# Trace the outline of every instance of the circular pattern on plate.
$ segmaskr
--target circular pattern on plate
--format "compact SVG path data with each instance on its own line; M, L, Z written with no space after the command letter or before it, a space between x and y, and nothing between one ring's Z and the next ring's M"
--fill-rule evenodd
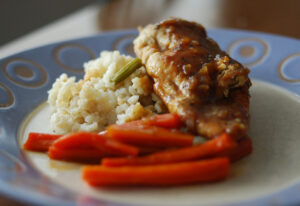
M31 60L23 58L13 58L4 62L2 69L3 72L6 77L11 81L20 86L34 88L41 86L46 82L47 78L47 73L43 67L39 64Z
M281 79L285 81L293 83L300 82L300 66L299 68L300 62L300 52L291 55L283 59L280 63L278 69L278 73Z
M118 50L122 53L133 56L137 56L136 55L134 52L133 45L133 41L136 37L138 35L131 34L130 35L126 35L119 38L114 42L113 47L114 50Z
M233 42L229 47L227 51L232 58L236 59L246 66L252 66L257 64L261 62L266 56L268 54L269 48L266 42L262 39L249 37L250 38L247 38L239 39Z
M9 88L8 88L3 84L0 83L0 108L4 108L9 106L13 104L14 102L14 97L12 93Z
M57 46L54 50L53 55L54 61L62 68L68 71L76 73L80 73L83 72L83 64L91 59L94 59L95 57L94 53L88 48L82 45L73 43L68 43Z

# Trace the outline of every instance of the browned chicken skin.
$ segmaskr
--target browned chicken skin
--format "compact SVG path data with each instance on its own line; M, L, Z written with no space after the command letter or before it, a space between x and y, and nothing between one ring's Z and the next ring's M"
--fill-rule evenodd
M200 25L194 22L190 22L180 19L169 19L155 25L149 25L140 30L140 35L134 40L134 49L137 55L145 65L148 73L154 79L154 91L161 97L171 113L176 113L180 115L189 130L206 137L211 138L221 133L226 132L230 134L237 139L246 135L247 130L249 126L249 89L251 82L248 77L249 70L223 52L215 42L207 37L205 29Z

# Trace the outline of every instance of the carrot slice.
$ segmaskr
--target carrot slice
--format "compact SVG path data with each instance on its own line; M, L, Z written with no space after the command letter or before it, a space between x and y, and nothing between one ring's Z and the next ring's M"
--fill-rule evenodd
M169 129L153 126L138 125L130 124L132 125L126 124L121 125L112 125L107 128L108 135L114 139L125 143L139 146L154 147L164 148L169 147L179 147L190 146L193 144L194 136L190 134L187 134Z
M54 134L40 133L31 132L30 134L29 132L28 138L24 145L24 149L28 150L37 151L42 151L40 152L48 151L48 149L54 141L63 136L63 135ZM164 127L175 128L179 128L180 126L180 119L178 115L169 113L168 114L156 115L149 118L142 120L134 121L124 124L135 125L146 125L150 126L152 125ZM77 138L77 141L71 141L72 143L68 142L67 145L70 144L78 144L72 146L77 147L83 148L87 146L85 145L90 145L93 143L87 141L91 140L92 139L90 138ZM111 142L110 143L111 145L115 145L115 143ZM100 134L101 136L104 134Z
M102 165L112 167L128 165L150 165L171 163L189 161L213 156L222 152L226 152L232 150L237 146L235 140L232 139L228 134L224 133L216 138L208 141L202 144L197 145L190 147L164 151L160 152L154 153L150 155L142 157L126 158L102 158Z
M221 152L218 156L226 156L230 158L231 162L235 162L251 154L253 149L252 147L252 143L251 139L247 137L243 139L238 142L238 146L234 149L230 151Z
M116 140L109 138L108 139L107 131L97 135L102 135L106 138L95 138L93 139L93 143L95 147L113 155L121 156L128 155L133 156L137 156L139 153L139 148L132 145L125 144Z
M67 134L53 142L52 146L55 147L62 149L76 149L74 148L80 149L91 148L92 146L92 140L95 134L97 133L80 132L76 132L78 133L73 133Z
M167 113L168 114L155 115L143 120L142 120L144 125L148 125L161 127L168 128L180 128L181 124L180 118L177 114Z
M143 126L141 125L148 126L156 126L160 127L167 128L177 129L181 127L181 121L179 115L170 113L166 113L168 114L163 114L151 116L151 117L140 120L130 121L132 122L127 122L121 125L130 125Z
M64 149L52 146L49 147L48 155L51 159L60 160L70 161L81 162L99 162L102 157L106 156L108 155L97 149L89 148L82 148Z
M40 133L30 132L26 141L24 145L24 149L34 151L38 151L43 152L48 151L48 149L53 142L62 136L63 135L54 134Z
M119 168L100 166L85 166L82 172L82 176L85 181L91 185L98 186L119 186L142 185L157 185L164 186L188 184L194 183L218 181L226 178L228 174L230 164L228 158L215 158L211 159L191 162L178 163L163 165L141 166L139 167L135 166L117 167Z
M57 148L64 149L72 149L77 148L75 149L93 148L97 149L107 154L114 155L131 155L135 156L138 154L139 150L138 148L133 146L122 143L110 138L108 138L106 132L99 133L77 132L79 133L74 133L67 135L64 136L55 141L52 146Z
M172 149L176 149L174 148L165 148L149 147L138 147L139 149L139 156L144 155L144 156L147 155L163 151Z

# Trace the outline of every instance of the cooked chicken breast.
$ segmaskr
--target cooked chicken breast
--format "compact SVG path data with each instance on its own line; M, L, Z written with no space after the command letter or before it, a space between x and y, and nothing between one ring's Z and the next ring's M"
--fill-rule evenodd
M236 61L231 58L223 51L219 47L216 42L207 37L205 29L199 24L179 19L169 19L154 25L149 25L140 30L140 35L134 40L134 49L137 55L145 65L148 73L154 79L154 91L161 97L171 113L176 113L180 115L189 130L197 133L205 137L211 138L221 133L226 132L230 134L237 139L246 135L247 130L249 126L249 89L251 82L248 77L249 70Z

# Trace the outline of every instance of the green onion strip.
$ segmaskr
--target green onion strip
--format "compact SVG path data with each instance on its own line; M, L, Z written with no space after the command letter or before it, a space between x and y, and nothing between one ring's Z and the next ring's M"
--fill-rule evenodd
M111 80L112 80L112 82L116 83L116 84L122 81L132 74L135 70L142 66L142 63L140 59L139 58L135 58L129 62L115 74Z

